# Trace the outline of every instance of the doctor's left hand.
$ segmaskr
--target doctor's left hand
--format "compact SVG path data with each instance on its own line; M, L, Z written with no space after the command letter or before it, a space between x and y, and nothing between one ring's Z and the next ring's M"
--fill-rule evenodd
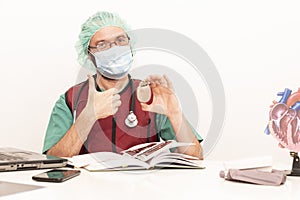
M165 75L162 76L158 75L152 75L148 77L144 80L150 82L150 86L152 91L153 99L152 103L150 105L143 103L141 103L142 108L144 111L148 111L166 115L169 118L175 115L181 115L182 113L179 102L174 91L173 86L169 78Z

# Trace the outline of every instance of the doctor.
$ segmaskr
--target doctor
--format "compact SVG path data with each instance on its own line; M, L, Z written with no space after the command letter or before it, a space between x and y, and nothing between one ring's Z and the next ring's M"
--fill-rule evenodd
M78 60L81 65L96 70L96 75L89 75L87 80L70 88L61 96L54 106L47 129L43 149L44 153L61 157L70 157L75 155L100 151L108 151L119 152L141 143L172 139L181 142L192 142L196 145L176 149L176 151L203 159L201 143L202 138L191 126L185 118L173 89L171 81L165 76L151 75L143 81L132 79L129 73L133 59L130 40L130 30L126 22L117 15L107 12L98 12L89 18L82 26L77 45ZM137 89L139 85L145 85L145 91L138 94ZM147 102L141 101L141 95L146 94ZM150 96L147 92L151 91Z

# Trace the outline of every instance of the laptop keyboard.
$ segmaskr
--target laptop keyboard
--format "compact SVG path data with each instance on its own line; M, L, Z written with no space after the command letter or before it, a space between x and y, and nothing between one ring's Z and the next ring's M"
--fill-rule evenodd
M0 161L14 161L23 160L23 158L21 157L9 155L4 154L0 153Z

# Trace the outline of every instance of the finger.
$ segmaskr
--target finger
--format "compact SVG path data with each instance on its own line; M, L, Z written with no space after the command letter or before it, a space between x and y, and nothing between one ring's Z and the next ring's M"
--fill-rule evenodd
M140 103L141 107L143 111L151 111L151 105L149 105L144 103Z
M115 88L111 88L109 89L104 91L104 93L108 94L109 95L113 95L118 94L118 90Z
M116 114L118 110L118 107L114 107L112 111L112 115Z
M115 114L118 110L118 109L120 106L121 105L121 101L118 99L116 99L112 101L112 114Z
M150 83L150 87L153 88L157 87L157 86L161 85L161 81L162 77L159 75L150 75L143 81L146 81Z
M150 77L151 79L150 83L155 83L153 84L160 85L166 87L168 87L167 83L167 79L166 81L165 77L158 75L154 75Z
M173 85L170 79L165 75L163 75L164 78L166 82L167 86L168 87L173 90Z
M168 87L167 80L163 77L159 80L160 84L161 85L164 87Z
M121 105L121 101L119 100L115 101L113 101L114 108L115 107L120 107Z
M95 82L93 76L89 74L88 76L89 86L89 93L96 91L95 84Z
M152 88L154 88L158 85L156 83L148 81L150 82L150 87Z
M170 89L170 88L159 85L151 84L153 85L150 85L152 92L153 95L155 96L159 95L157 96L164 94L174 94L174 90Z
M116 94L117 95L113 95L112 100L112 105L118 107L121 105L120 95Z
M115 114L118 110L118 109L121 105L120 95L118 94L114 94L112 97L112 114Z
M120 100L120 95L119 94L115 94L112 96L112 100L115 101Z
M162 77L159 75L149 75L145 80L150 82L154 82L161 79Z

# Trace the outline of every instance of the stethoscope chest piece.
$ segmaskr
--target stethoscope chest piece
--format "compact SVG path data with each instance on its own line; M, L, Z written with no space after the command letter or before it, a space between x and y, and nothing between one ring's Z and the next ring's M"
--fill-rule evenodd
M138 121L136 115L132 112L134 111L130 111L130 112L125 120L125 123L127 127L132 128L136 127L138 123Z

